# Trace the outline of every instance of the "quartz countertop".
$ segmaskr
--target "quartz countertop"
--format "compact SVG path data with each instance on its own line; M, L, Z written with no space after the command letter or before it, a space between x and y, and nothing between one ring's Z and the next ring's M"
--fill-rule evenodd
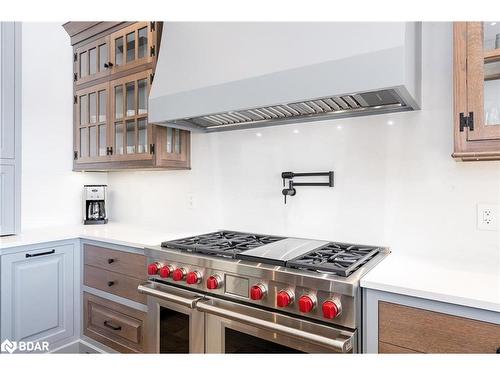
M139 226L117 223L110 223L103 225L83 225L40 228L24 231L18 235L0 237L0 254L7 249L22 246L40 243L74 239L78 238L99 241L132 247L141 248L159 245L163 241L176 239L216 230L216 229L191 232L172 231L161 229L146 229Z
M361 279L361 286L365 288L383 291L422 298L492 311L500 312L500 265L495 263L482 267L467 267L462 263L437 258L427 259L409 255L398 255L392 253Z

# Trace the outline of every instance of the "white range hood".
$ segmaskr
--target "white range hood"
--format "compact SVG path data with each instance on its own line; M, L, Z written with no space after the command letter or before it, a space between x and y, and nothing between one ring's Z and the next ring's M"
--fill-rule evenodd
M191 130L212 131L229 130L307 121L415 110L420 108L421 52L421 24L416 22L348 23L179 23L165 22L157 66L149 101L149 119L151 123Z

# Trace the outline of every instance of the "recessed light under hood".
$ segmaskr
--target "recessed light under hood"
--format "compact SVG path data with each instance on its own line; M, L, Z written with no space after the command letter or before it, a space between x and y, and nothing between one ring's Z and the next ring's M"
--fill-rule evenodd
M323 23L318 24L298 23L207 23L166 23L156 74L149 101L150 122L185 129L203 131L221 131L291 123L398 112L419 109L420 89L420 23ZM339 43L329 46L340 50L325 53L309 46L293 53L283 39L283 34L291 39L311 37L328 32L334 34L340 30L347 33L344 39L358 41L358 46ZM278 52L264 57L273 61L268 62L247 53L255 48L254 44L265 39L267 46L274 36ZM194 62L192 54L201 49L205 51L206 60ZM189 48L179 42L188 42ZM235 44L235 38L241 43Z

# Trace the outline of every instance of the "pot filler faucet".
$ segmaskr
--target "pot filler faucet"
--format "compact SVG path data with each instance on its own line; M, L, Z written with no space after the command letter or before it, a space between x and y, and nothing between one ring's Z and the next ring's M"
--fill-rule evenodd
M327 172L298 173L290 172L282 172L281 176L283 180L283 188L282 193L284 197L284 203L286 204L287 200L287 196L296 196L296 191L295 187L300 186L319 186L334 187L334 171L329 171ZM328 182L294 182L292 178L299 177L316 177L319 176L328 176ZM285 188L286 184L286 180L288 180L288 188Z

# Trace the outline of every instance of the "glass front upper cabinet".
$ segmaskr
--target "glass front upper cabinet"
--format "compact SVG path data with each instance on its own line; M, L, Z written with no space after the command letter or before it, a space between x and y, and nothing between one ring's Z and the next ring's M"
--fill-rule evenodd
M112 72L116 72L134 67L140 65L152 62L155 57L156 53L154 30L156 26L156 22L137 22L130 26L122 29L110 35Z
M109 47L110 49L109 37L105 37L89 43L77 49L74 54L74 76L73 78L77 85L104 77L110 74L110 70Z
M111 90L113 93L112 108L113 118L112 124L113 128L114 150L113 155L130 155L149 154L148 139L147 102L150 86L150 76L153 71L150 70L126 77L111 82Z

